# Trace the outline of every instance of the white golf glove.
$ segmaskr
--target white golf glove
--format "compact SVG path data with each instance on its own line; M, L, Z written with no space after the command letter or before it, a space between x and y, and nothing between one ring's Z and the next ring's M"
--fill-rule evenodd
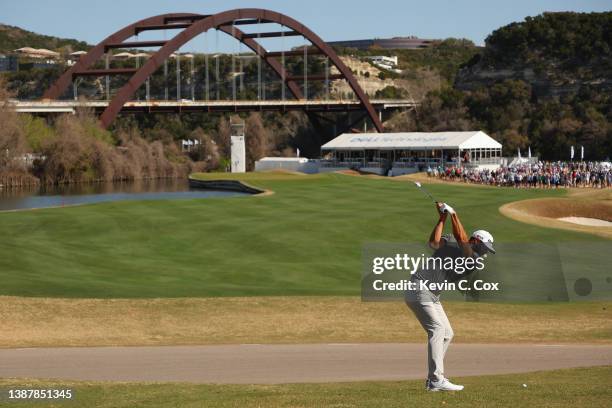
M455 210L452 207L445 203L442 203L441 207L440 208L440 212L443 213L455 214Z

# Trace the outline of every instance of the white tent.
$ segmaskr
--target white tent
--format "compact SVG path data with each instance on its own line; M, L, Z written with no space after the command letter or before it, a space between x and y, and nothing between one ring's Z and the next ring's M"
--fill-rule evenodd
M407 173L425 169L430 166L460 165L465 166L495 168L500 165L502 145L482 131L463 131L459 132L413 132L391 133L346 133L339 136L322 146L322 168L334 169L353 168L380 174L385 174L389 172L395 175Z

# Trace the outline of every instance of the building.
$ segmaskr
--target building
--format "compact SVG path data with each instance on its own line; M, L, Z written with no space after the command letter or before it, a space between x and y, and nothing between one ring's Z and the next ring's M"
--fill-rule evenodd
M369 56L365 58L369 60L375 65L380 68L398 73L403 72L397 68L398 62L398 56L387 56L379 55L377 56Z
M261 171L282 170L299 172L311 174L316 173L319 171L318 161L312 161L306 158L292 157L265 157L255 162L255 171Z
M68 55L68 59L64 62L69 66L71 66L77 63L82 56L87 54L87 52L85 51L76 51L71 53Z
M16 56L0 54L0 72L11 72L18 71L19 66L17 57Z
M347 169L354 169L384 175L401 175L425 170L430 166L461 165L465 167L471 167L495 169L501 164L502 145L482 131L468 131L464 132L417 132L395 133L344 133L321 147L321 156L320 171L333 171Z
M24 47L14 50L15 53L21 56L28 57L26 58L41 59L52 60L57 59L60 55L59 53L46 49L37 49L30 47Z
M87 54L87 51L79 50L81 51L76 51L69 54L69 57L72 59L78 60L82 56Z
M134 58L135 54L133 54L129 52L122 52L112 56L113 59L121 60L125 60L129 59Z
M365 57L369 60L376 64L384 65L390 67L388 68L393 68L397 66L398 64L398 57L396 56L384 56L380 55L382 56L371 56Z
M338 47L355 48L361 50L367 50L371 48L394 49L418 49L429 48L434 44L436 40L428 39L422 39L412 36L410 37L396 37L385 39L381 39L377 38L373 39L334 41L328 42L329 45Z
M59 53L46 49L37 49L30 47L23 47L13 51L18 58L19 64L19 68L26 71L34 68L43 69L55 66L57 66L60 55Z

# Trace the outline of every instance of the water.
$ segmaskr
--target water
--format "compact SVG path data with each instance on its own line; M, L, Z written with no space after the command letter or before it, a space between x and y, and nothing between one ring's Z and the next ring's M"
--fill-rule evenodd
M241 196L246 194L240 192L197 189L190 188L187 179L170 179L168 180L145 180L129 182L88 183L57 186L44 186L27 189L0 189L0 211L56 207L104 202L132 200L169 200Z

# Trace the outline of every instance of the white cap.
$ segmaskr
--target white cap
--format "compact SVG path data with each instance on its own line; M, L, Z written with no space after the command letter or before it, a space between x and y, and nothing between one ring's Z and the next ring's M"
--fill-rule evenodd
M477 230L472 233L471 237L476 239L482 242L488 250L494 254L496 253L496 252L493 246L494 239L493 237L488 231L484 230Z

